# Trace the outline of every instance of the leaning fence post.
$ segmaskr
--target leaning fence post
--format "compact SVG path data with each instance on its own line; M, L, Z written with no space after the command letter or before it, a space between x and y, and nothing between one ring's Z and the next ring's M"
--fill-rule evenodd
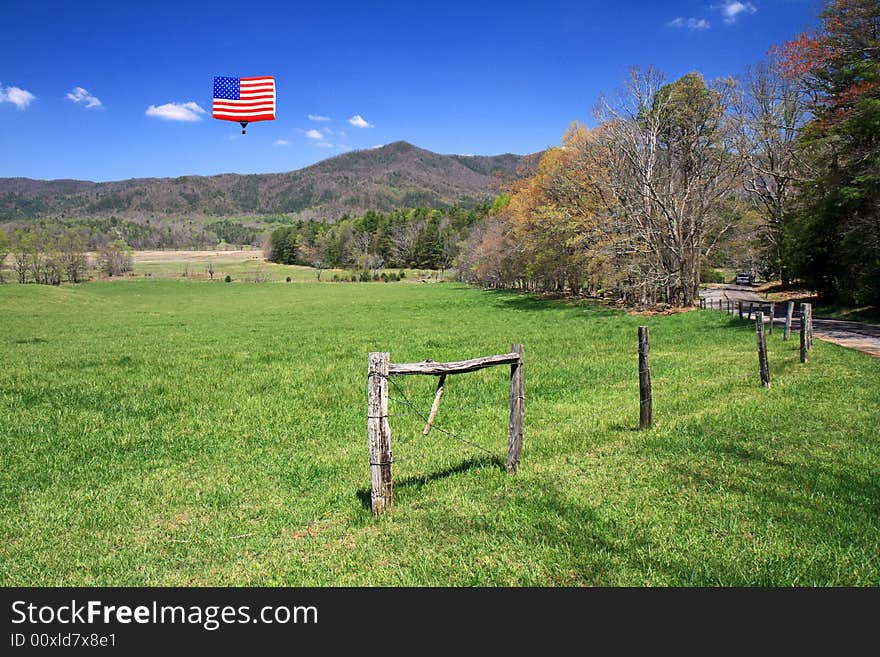
M649 358L649 335L647 326L639 326L638 331L639 370L640 408L640 417L639 426L640 430L650 429L652 422L652 397Z
M800 362L805 363L807 362L807 354L808 350L807 341L807 310L806 308L807 304L801 302L800 309Z
M511 364L510 389L510 412L508 458L507 469L509 474L516 474L521 455L523 443L524 399L524 378L522 354L524 349L521 344L513 344L510 352L520 354L519 362Z
M784 341L788 341L790 338L792 319L794 311L794 305L795 305L793 301L789 301L787 305L785 325L783 339Z
M371 506L373 514L377 516L392 506L392 462L390 425L388 421L388 375L390 356L389 352L370 352L369 356L368 379L368 431L371 480Z
M759 311L756 315L756 333L757 347L759 358L760 375L763 386L768 388L771 386L769 366L767 351L763 312Z

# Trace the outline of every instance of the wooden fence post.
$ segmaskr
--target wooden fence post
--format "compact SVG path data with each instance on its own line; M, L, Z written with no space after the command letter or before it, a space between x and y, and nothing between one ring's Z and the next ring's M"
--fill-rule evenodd
M765 332L763 312L759 311L756 317L756 333L757 347L759 358L760 375L763 386L769 388L771 384Z
M738 309L739 319L743 319L743 310L742 301L738 301L737 304Z
M775 303L771 302L769 311L770 315L769 328L769 334L772 335L775 321Z
M794 305L795 305L793 301L789 301L787 305L786 316L783 339L784 341L788 341L790 339L791 327L794 309Z
M388 373L390 358L389 352L370 352L369 357L368 380L368 431L371 480L371 505L373 514L377 516L392 506L392 461L390 425L388 421Z
M511 474L516 474L520 460L523 443L524 399L524 378L522 354L524 349L521 344L513 344L510 352L520 354L520 362L511 364L510 387L510 407L509 438L507 471Z
M640 411L639 426L640 430L650 429L652 422L652 396L649 357L649 332L647 326L639 326L638 331L639 373L640 405Z
M801 303L800 312L800 362L805 363L807 362L807 354L808 350L807 343L807 311L805 303Z
M730 315L732 314L731 303L731 302L728 298L727 303L727 314Z
M813 325L812 306L811 302L806 304L807 318L807 347L808 351L812 350L813 346Z

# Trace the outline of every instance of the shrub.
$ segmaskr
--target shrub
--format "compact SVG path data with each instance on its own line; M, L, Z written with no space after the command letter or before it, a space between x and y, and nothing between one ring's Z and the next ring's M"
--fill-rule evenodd
M290 283L292 279L290 278L292 277L288 276L286 278L286 282L289 283Z
M369 282L371 279L370 274L368 271L364 270L365 271L361 271L359 278L360 282Z
M704 283L724 283L724 277L721 272L711 267L705 265L701 267L700 276L700 280Z
M353 282L358 282L359 279L358 278L357 274L353 272L350 277L350 281Z
M374 282L376 282L380 280L380 276L378 272L374 272L372 278Z
M404 270L400 270L398 274L398 278L401 280L405 278L406 278L406 274Z
M232 281L232 280L231 276L227 274L225 277L224 281L227 283L231 283Z

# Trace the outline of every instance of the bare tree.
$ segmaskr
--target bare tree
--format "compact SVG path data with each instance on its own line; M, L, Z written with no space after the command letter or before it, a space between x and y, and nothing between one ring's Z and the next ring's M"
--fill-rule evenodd
M88 269L88 257L86 253L86 243L82 235L68 228L59 239L59 257L62 268L68 282L73 283L78 283L85 279Z
M3 277L3 269L5 265L5 262L10 252L11 246L11 242L6 232L0 227L0 284L6 283Z
M98 269L107 276L118 276L134 269L133 262L132 249L121 240L114 240L101 248L98 253L97 262Z
M214 266L213 261L209 259L208 261L207 272L211 281L212 280L215 273L215 269Z
M318 281L320 281L322 272L327 267L327 249L326 240L320 236L311 244L302 244L298 247L299 255L302 261L306 262L315 269Z
M30 264L31 256L34 248L33 244L36 240L36 235L31 232L19 229L15 231L11 246L13 253L13 267L17 275L19 284L23 284L27 282L28 274L31 268Z
M40 282L47 285L60 285L62 278L63 267L59 239L45 234L42 240L42 254L43 258L42 273Z
M390 238L394 258L398 265L402 266L406 266L414 263L415 255L415 249L424 226L424 221L409 220L395 225L391 231Z
M355 231L352 236L352 241L358 254L366 254L368 251L372 241L372 234L368 231Z
M785 243L786 223L791 202L796 192L796 185L806 167L798 141L802 129L811 117L808 107L808 97L797 80L783 74L778 57L772 56L746 72L733 109L737 131L737 148L746 163L746 173L743 184L744 189L751 194L765 218L764 237L769 247L773 268L780 273L783 284L788 284L788 273L786 269Z
M356 265L361 269L372 271L382 269L384 265L384 261L382 257L377 254L368 253L364 253L356 258Z
M48 238L45 232L38 233L31 232L25 246L29 250L28 259L29 269L35 283L45 283L44 276L44 268L46 264L46 254L44 250Z
M718 218L714 211L718 202L736 183L739 172L738 162L730 154L731 131L726 111L733 85L725 80L708 87L698 74L691 73L671 84L664 85L662 75L654 69L633 69L624 91L614 103L602 98L596 114L603 123L600 131L611 173L611 186L619 208L617 220L626 245L637 264L631 284L642 284L645 295L658 294L670 303L692 305L696 297L702 256L707 248L704 241L709 223ZM724 230L713 230L714 235L723 234Z

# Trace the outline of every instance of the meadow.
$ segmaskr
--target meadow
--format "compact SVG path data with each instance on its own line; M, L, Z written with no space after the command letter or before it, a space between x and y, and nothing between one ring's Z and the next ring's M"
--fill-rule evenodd
M760 386L753 324L711 311L640 317L586 302L567 302L470 288L457 284L251 284L145 278L59 287L0 285L0 585L402 585L709 585L870 585L880 584L880 361L817 339L808 364L798 363L798 341L768 336L773 388ZM513 341L525 344L525 448L517 476L505 473L508 379L506 367L451 377L435 425L479 445L482 450L437 431L421 437L423 422L402 400L428 412L435 379L399 376L390 390L395 487L394 509L375 520L370 513L366 425L367 353L390 350L392 361L449 360L506 352ZM638 432L637 325L650 326L655 427Z
M149 277L182 278L210 280L209 267L214 269L213 280L224 279L228 274L233 282L287 282L317 282L317 270L311 267L273 263L264 259L262 250L257 249L219 251L201 250L195 251L173 250L133 251L134 271L125 274L127 278ZM420 278L433 278L438 272L423 270L394 268L375 272L404 273L409 280L416 280ZM321 280L325 282L332 281L334 276L348 281L353 271L344 269L330 268L321 271Z

